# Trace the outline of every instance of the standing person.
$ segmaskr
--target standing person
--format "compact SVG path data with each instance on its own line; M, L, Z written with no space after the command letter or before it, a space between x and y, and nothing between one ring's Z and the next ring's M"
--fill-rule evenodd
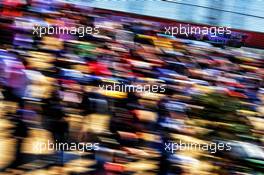
M15 158L13 162L6 167L0 170L3 171L9 168L14 168L22 164L23 163L25 158L21 151L22 149L22 144L24 140L28 135L28 128L26 124L23 120L22 118L22 114L20 110L17 110L16 114L7 114L10 121L14 124L13 133L13 138L17 139L16 140L16 141Z
M44 124L44 128L51 132L53 137L54 143L66 143L69 130L69 127L67 121L65 120L65 116L66 116L60 103L61 100L59 94L58 90L54 90L50 98L43 100L44 104L43 109L43 114L44 120L43 118ZM60 165L64 164L63 163L63 150L59 150L59 153L57 154L58 162L56 162Z

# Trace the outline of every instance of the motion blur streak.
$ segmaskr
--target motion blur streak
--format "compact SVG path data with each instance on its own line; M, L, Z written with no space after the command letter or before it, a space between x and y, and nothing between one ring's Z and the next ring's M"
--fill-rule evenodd
M214 38L208 33L193 33L189 35L166 35L161 20L147 20L131 14L124 15L88 7L95 1L84 1L88 6L84 6L76 0L74 4L51 0L15 0L1 0L0 26L0 174L51 175L169 175L177 174L184 175L206 175L251 174L262 175L264 166L263 136L264 130L264 59L263 50L244 47L248 38L248 34L231 29L229 33L223 29L221 33L214 31ZM41 37L33 34L36 26L42 26L45 30L50 27L73 28L77 29L90 27L97 30L79 36L78 32L42 32ZM156 3L154 0L147 3Z

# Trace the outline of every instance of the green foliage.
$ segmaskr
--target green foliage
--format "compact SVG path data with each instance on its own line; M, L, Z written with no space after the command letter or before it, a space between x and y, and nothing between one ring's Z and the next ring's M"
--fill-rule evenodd
M215 137L221 137L222 139L226 139L230 138L237 139L236 136L241 135L250 135L250 131L251 127L248 124L246 117L241 116L237 115L237 110L246 109L240 102L238 98L231 97L225 94L215 93L204 95L198 95L193 97L194 103L204 107L204 109L197 111L192 111L192 115L193 115L204 120L211 121L203 127L210 129L212 129ZM218 122L228 124L219 126Z
M235 113L236 111L237 110L242 108L242 107L238 99L230 97L224 94L214 93L210 93L212 94L194 96L193 99L198 103L203 106L211 112L222 113Z

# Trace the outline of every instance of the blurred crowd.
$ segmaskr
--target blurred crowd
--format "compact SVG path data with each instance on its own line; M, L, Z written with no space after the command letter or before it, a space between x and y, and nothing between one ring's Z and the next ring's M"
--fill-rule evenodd
M60 3L51 4L50 1L6 1L1 4L2 9L0 17L0 140L0 169L7 174L103 174L109 175L122 174L132 175L207 174L263 174L264 164L263 136L264 130L264 58L263 51L246 48L216 47L208 43L168 36L160 31L160 23L138 19L134 17L115 16L102 12L94 12L92 8L86 8ZM70 34L47 35L40 37L32 34L35 25L42 26L69 26L74 27L87 26L92 27L99 26L99 34L89 34L82 37ZM100 150L88 150L84 152L72 151L43 150L39 152L34 149L34 145L48 141L70 143L86 142L91 143L99 143ZM173 153L165 151L165 143L176 143L180 142L207 143L227 143L231 145L232 150L211 152L202 150L180 150ZM100 88L104 85L113 86L113 84L136 86L155 85L165 87L165 90L156 92L108 90Z

